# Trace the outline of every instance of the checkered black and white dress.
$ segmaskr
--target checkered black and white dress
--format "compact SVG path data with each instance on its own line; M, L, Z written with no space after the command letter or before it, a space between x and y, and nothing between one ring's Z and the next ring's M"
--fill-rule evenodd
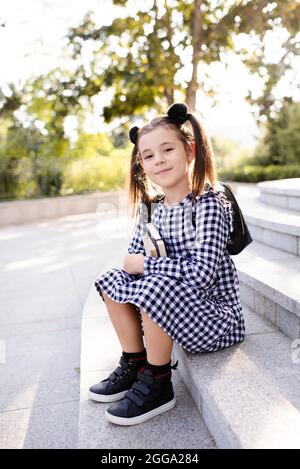
M95 286L103 300L100 288L112 299L117 302L134 304L141 319L140 308L183 348L190 352L211 352L231 346L243 341L245 337L245 327L239 295L239 283L234 263L226 248L229 235L233 229L233 216L230 203L226 200L222 191L211 188L197 197L193 205L191 192L180 202L166 206L163 200L155 204L154 211L152 207L151 221L159 231L167 249L167 256L157 258L146 255L143 244L142 236L145 232L146 210L144 205L140 204L139 217L134 230L133 237L128 248L128 253L144 253L144 274L129 275L124 269L113 268L102 275L95 281ZM192 222L192 215L195 222L195 228Z

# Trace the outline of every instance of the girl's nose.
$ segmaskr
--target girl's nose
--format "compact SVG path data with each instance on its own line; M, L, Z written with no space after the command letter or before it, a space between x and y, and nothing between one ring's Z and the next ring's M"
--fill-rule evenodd
M156 160L156 164L159 164L165 162L165 158L162 156L157 156Z

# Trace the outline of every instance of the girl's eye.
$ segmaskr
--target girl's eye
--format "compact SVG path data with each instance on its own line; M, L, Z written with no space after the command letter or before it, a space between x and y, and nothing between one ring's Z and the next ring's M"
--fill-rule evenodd
M149 155L144 158L145 160L152 157L152 155ZM164 151L170 151L174 150L171 148L169 148Z

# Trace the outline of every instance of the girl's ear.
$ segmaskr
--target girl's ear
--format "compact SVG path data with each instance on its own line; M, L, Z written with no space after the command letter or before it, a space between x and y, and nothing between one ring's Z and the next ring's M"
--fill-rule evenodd
M195 142L191 142L187 145L189 145L188 154L188 159L190 163L195 157Z

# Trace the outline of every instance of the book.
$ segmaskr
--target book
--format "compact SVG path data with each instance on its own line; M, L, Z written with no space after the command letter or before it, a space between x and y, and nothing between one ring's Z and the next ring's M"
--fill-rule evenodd
M163 256L167 256L165 245L158 231L154 225L150 222L145 225L146 227L146 233L143 237L143 241L145 250L147 256L159 257Z

